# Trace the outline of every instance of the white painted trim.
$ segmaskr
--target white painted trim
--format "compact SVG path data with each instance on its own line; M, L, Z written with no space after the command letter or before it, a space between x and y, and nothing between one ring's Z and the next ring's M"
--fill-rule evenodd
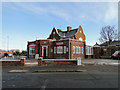
M75 34L75 37L78 32L79 30L79 27L77 31Z
M59 31L55 29L57 34L58 34L59 37L61 37L58 32Z

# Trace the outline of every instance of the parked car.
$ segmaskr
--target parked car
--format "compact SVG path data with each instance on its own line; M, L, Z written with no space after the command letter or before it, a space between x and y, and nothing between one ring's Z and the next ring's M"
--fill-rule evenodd
M112 59L119 59L120 61L120 51L115 51L113 55L112 53Z

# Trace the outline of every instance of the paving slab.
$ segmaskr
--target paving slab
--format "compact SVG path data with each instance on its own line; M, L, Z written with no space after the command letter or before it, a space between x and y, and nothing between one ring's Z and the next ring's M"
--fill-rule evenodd
M13 73L16 72L14 73L18 72L16 73L20 72L18 73L23 72L28 72L28 70L10 70L9 73Z

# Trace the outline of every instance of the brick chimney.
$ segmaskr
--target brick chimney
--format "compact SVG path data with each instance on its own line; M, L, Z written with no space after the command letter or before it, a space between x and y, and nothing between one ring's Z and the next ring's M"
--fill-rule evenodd
M73 28L69 26L68 26L67 29L67 31L69 31Z

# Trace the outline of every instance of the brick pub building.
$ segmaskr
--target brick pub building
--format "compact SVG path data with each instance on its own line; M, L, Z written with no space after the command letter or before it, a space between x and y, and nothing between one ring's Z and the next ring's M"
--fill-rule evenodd
M80 58L84 58L85 56L85 47L86 45L85 40L86 38L83 32L83 30L81 26L78 27L80 28L72 29L72 27L67 27L67 31L63 31L60 29L53 28L53 29L51 33L47 39L45 40L38 40L29 42L28 40L27 51L27 57L30 58L35 58L36 56L45 58L54 59L52 58L56 59L60 58L61 60L61 58L66 59L74 59L80 57Z

